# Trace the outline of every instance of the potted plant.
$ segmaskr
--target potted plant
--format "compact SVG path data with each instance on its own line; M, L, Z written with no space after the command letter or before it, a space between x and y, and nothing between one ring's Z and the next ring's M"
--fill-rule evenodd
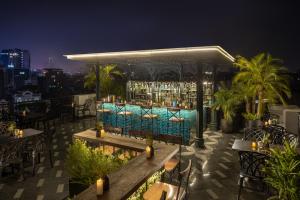
M269 148L270 144L270 133L264 133L263 137L261 141L263 149L264 148Z
M246 120L246 127L249 128L256 128L260 126L262 126L261 117L259 115L251 113L244 113L243 116Z
M284 145L284 149L280 148L270 149L270 158L267 162L263 170L266 174L265 181L277 190L277 195L268 199L285 200L300 200L300 159L297 153L296 149L296 145L285 142Z
M69 175L70 175L69 184L69 190L70 198L78 194L89 187L91 185L95 183L97 179L102 178L104 181L104 190L107 190L109 187L108 174L117 169L124 164L124 161L112 155L107 155L103 153L103 151L98 148L93 149L87 146L86 142L76 139L73 144L69 146L65 165Z
M221 120L221 128L222 132L226 133L230 133L233 131L233 127L232 120L235 114L235 110L240 101L238 95L236 95L236 91L233 89L229 89L223 84L221 84L221 88L214 94L215 100L212 106L212 109L217 110L221 110L223 114L223 116Z
M70 197L72 197L77 194L78 194L89 187L90 183L87 170L88 170L91 156L91 152L89 148L85 145L85 142L78 140L74 140L74 144L70 145L67 151L66 163L65 165L68 172L70 176L69 183L69 191Z
M12 121L9 121L7 125L7 130L10 135L14 135L14 134L16 127L16 122Z

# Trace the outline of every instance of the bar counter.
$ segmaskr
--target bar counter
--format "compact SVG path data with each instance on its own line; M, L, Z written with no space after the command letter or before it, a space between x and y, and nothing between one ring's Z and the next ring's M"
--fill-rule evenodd
M151 113L157 116L153 121L151 126L153 130L154 134L180 134L183 138L185 144L188 144L190 142L191 130L195 128L196 116L196 110L188 109L184 109L176 107L163 107L151 106L151 111L147 114ZM97 117L102 119L105 125L109 125L115 127L127 127L123 129L125 134L128 134L128 130L141 130L150 129L149 126L145 120L141 120L142 112L141 105L124 103L104 103L97 108L98 114L103 113L102 117ZM177 123L171 123L170 118L174 116L184 119L181 124ZM119 111L127 111L131 113L131 115L127 115L125 121L123 116L118 115L117 113L122 113ZM174 110L178 110L175 115ZM169 112L173 110L173 114ZM106 111L106 113L103 112Z
M125 165L115 172L111 174L109 174L110 188L109 190L105 192L103 196L99 197L96 196L96 186L94 185L90 186L89 188L78 195L75 199L78 200L95 200L99 199L104 200L117 200L126 199L132 195L145 181L164 166L164 163L174 156L179 151L178 145L169 145L162 143L154 142L155 153L153 158L148 160L146 156L144 151L146 147L146 142L143 140L133 139L131 138L114 135L107 133L104 138L97 138L95 131L91 130L85 130L87 131L80 132L73 135L72 137L86 140L92 142L101 144L105 144L117 147L122 148L130 149L142 152L139 156L131 160Z

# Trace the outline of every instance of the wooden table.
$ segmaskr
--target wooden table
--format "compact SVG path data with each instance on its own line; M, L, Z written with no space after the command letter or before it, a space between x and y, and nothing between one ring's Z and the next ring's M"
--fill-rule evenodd
M252 145L252 141L247 141L239 139L235 139L235 140L232 146L232 149L238 151L254 152L257 153L265 154L268 152L264 149L258 148L252 148L251 143ZM274 148L278 147L279 148L283 148L283 146L281 145L270 145L270 148ZM300 148L295 149L300 156Z
M10 136L0 136L0 144L4 144L11 141L19 140L28 139L34 136L36 136L44 132L42 131L33 129L29 128L30 129L23 129L23 135L18 137Z
M129 161L126 165L122 166L119 170L109 175L110 183L110 187L109 191L105 192L103 196L97 198L96 193L96 186L94 185L90 186L89 188L78 195L75 199L78 200L94 200L98 199L111 200L118 200L127 199L133 193L152 175L163 167L165 162L172 158L179 150L178 145L169 145L162 143L154 143L155 154L153 158L148 160L146 156L144 151L146 147L146 141L140 140L109 134L108 134L103 138L97 138L95 131L91 130L87 130L82 132L74 134L73 137L76 138L80 138L92 142L109 145L121 148L130 149L142 152L140 155Z
M18 113L17 112L16 116L19 121L19 125L24 128L33 127L34 127L36 123L38 123L37 124L45 119L45 113L29 112L27 112L24 116L22 112Z

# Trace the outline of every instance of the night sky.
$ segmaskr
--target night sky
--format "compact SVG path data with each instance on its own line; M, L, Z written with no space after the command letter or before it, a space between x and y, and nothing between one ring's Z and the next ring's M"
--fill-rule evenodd
M283 0L279 1L271 0L233 0L163 1L133 1L92 1L88 0L80 1L41 1L25 1L7 0L0 2L0 49L11 48L23 48L31 51L32 67L37 68L47 67L48 57L52 57L56 67L63 68L67 71L85 70L85 66L81 64L67 60L61 55L65 54L97 52L178 47L212 45L219 45L233 55L253 56L262 51L268 52L284 60L286 66L293 70L300 68L299 60L300 56L300 20L299 3L295 0Z

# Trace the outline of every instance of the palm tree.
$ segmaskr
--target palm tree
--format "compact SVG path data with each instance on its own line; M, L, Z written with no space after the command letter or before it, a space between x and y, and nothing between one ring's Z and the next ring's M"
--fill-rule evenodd
M258 105L256 113L260 117L263 113L263 106L265 98L270 103L280 102L286 105L285 98L291 96L291 92L289 86L289 82L287 74L286 76L287 69L282 66L281 60L272 57L270 54L261 53L254 57L249 60L241 56L238 56L234 65L240 69L240 72L235 76L233 80L234 84L240 84L247 92L245 96L249 104L249 100L253 102L258 98ZM252 107L252 111L256 112L255 111L255 103Z
M221 130L226 133L232 132L232 119L235 115L235 111L240 102L240 97L237 93L237 91L233 88L230 89L226 87L224 83L222 81L220 89L214 94L215 100L212 106L212 109L217 110L222 110L223 115L223 119L221 119Z
M222 110L223 114L223 119L227 120L227 121L231 122L234 115L235 115L235 111L236 107L240 102L239 95L237 95L235 90L227 88L223 82L222 81L220 89L214 94L215 98L215 100L212 106L212 109L218 110Z
M121 80L121 83L119 80L123 78L123 73L119 70L116 67L116 65L110 64L109 65L101 66L96 66L94 65L90 67L89 73L85 76L85 80L84 87L89 88L94 88L96 84L96 67L99 67L99 72L100 88L100 92L102 96L107 96L111 94L119 95L120 96L124 96L125 91L124 84L123 85Z

